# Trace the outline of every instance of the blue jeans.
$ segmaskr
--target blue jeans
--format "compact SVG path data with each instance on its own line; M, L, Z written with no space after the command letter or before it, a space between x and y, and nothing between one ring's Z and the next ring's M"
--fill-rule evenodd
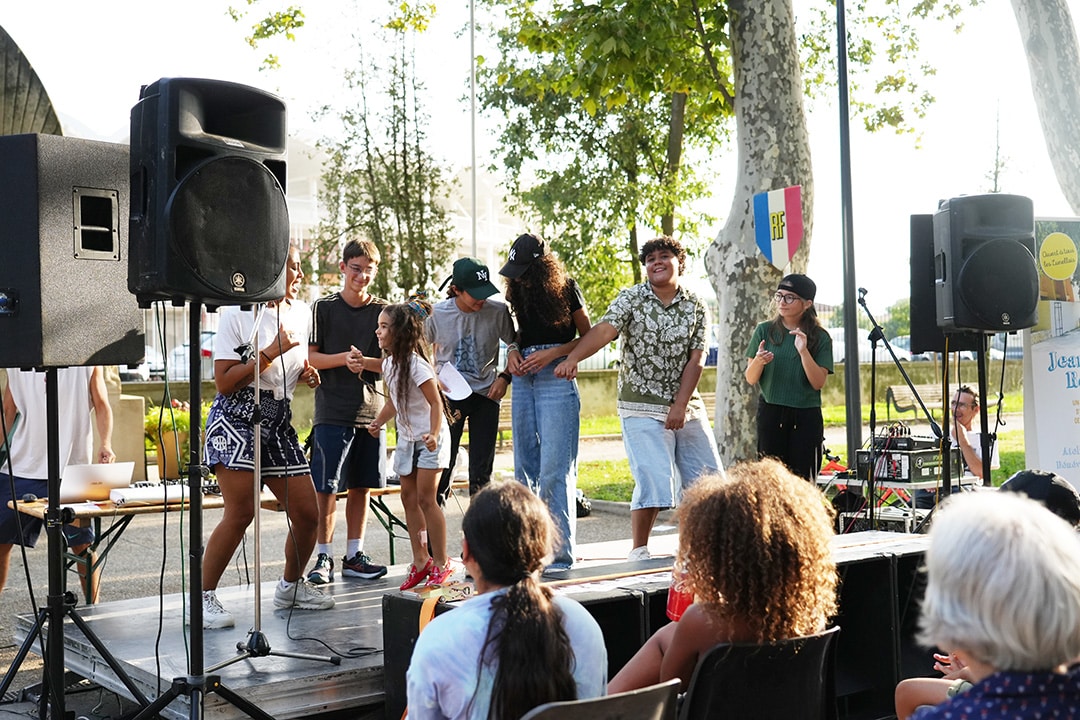
M709 422L704 416L686 422L683 428L676 430L664 429L664 419L650 417L632 416L621 418L624 445L635 484L632 496L631 510L650 508L669 508L677 506L682 491L688 488L702 475L722 471L722 466Z
M517 480L525 484L545 502L556 525L558 544L551 567L569 568L574 560L574 538L576 530L576 495L577 461L580 419L580 398L576 382L554 377L555 360L536 373L513 378L511 403L515 475ZM539 345L523 349L526 358L531 352L551 346Z

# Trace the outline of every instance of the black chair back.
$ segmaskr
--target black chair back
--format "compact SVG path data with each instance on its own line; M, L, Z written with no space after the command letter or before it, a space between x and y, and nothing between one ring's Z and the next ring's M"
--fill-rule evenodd
M764 645L748 644L721 644L713 647L699 659L681 706L679 720L719 720L724 718L766 720L835 720L837 716L835 692L834 655L835 639L840 629L836 626L816 635L801 637Z
M520 720L676 720L677 697L680 680L674 679L653 686L602 697L572 701L552 702L539 706L523 716Z

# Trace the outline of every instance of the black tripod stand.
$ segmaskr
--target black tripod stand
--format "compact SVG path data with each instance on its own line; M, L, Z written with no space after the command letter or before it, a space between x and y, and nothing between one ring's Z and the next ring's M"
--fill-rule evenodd
M858 288L858 303L863 309L872 326L869 338L872 343L871 368L871 393L870 428L871 444L867 474L865 479L867 491L866 495L869 508L869 524L872 529L876 529L875 518L875 484L878 472L877 459L879 449L876 434L876 408L874 400L876 396L876 350L878 341L882 342L911 392L914 398L927 420L935 437L940 442L942 454L945 459L943 472L945 480L949 480L949 442L947 434L943 436L942 429L934 420L932 415L923 402L909 376L885 336L882 328L877 322L868 308L865 299L867 292L864 288Z
M39 718L65 718L64 684L65 665L64 654L64 620L67 616L90 642L138 703L145 708L149 701L102 642L76 612L74 594L64 590L64 540L61 527L74 519L72 511L59 507L60 471L58 377L57 367L45 368L46 393L48 500L45 522L48 564L48 594L46 606L40 609L33 627L25 639L0 685L0 695L6 693L19 668L47 624L48 628L45 647L42 689L39 701Z

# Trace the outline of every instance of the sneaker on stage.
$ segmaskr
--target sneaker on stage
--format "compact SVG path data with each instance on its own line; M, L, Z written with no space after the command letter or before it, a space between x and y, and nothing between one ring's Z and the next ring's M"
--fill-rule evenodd
M425 565L418 570L414 564L410 564L405 580L398 588L403 591L411 589L425 580L434 568L434 563L433 559L429 557Z
M627 558L630 561L636 561L647 560L652 558L647 546L640 546L631 550Z
M319 553L315 564L313 568L309 573L307 577L308 582L317 585L327 584L334 581L334 560L330 555L323 553Z
M387 574L387 567L382 565L374 564L369 556L362 552L358 552L351 558L343 558L342 565L342 576L366 579L377 579ZM324 556L320 555L320 559Z
M283 589L279 582L275 588L274 605L278 608L294 608L316 610L323 610L333 608L335 604L334 598L323 590L305 579L300 579L288 589Z
M433 567L428 576L425 587L429 587L437 585L444 585L456 581L464 580L464 568L460 563L456 563L453 559L448 558L446 564L442 567Z
M236 624L233 615L223 607L214 590L203 591L203 629L216 629L232 627Z

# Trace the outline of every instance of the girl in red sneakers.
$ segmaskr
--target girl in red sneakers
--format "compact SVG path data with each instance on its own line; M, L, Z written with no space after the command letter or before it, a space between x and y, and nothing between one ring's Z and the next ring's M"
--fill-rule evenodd
M439 475L449 462L450 439L447 423L443 422L444 405L436 376L427 354L423 331L425 319L430 315L431 305L415 295L408 303L386 306L379 315L376 335L384 356L381 368L388 390L387 402L367 430L377 437L381 427L396 415L397 441L393 470L400 476L401 494L414 560L400 589L406 590L426 581L428 585L444 583L452 573L453 567L448 557L445 518L436 498ZM422 532L427 529L426 543Z

